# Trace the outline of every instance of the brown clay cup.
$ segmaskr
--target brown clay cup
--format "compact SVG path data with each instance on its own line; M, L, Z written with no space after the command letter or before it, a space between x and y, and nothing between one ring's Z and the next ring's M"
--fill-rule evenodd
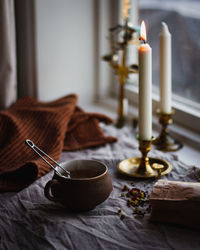
M105 201L109 196L112 190L112 182L108 172L107 166L99 161L91 160L71 160L73 161L66 162L62 164L62 167L70 172L71 177L68 179L59 175L55 172L53 178L46 185L44 189L45 196L50 200L61 203L71 210L78 211L90 210L94 208L98 205ZM55 168L62 174L60 175L64 175L64 171L57 167Z

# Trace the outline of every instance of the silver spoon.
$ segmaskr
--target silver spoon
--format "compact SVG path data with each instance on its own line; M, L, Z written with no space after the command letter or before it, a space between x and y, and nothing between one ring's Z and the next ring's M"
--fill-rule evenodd
M58 175L62 177L67 178L69 179L70 177L70 172L65 169L57 162L48 155L34 144L30 139L26 139L26 143L30 148L34 150L34 152L38 154L53 170L54 168L54 170ZM64 171L67 175L68 176L63 175L57 171L55 167L40 154L42 153L44 155L53 162Z

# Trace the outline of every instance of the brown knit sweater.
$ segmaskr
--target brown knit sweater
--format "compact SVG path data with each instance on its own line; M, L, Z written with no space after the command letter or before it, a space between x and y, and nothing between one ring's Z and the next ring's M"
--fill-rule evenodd
M0 191L18 191L29 185L35 180L51 170L49 166L40 158L30 148L25 145L25 139L30 139L45 152L57 161L61 154L62 150L75 150L93 146L97 146L118 140L113 137L105 137L99 125L99 120L108 123L112 123L111 119L105 115L92 113L86 113L77 106L77 96L73 94L51 102L39 102L32 98L24 98L19 100L8 109L0 112Z

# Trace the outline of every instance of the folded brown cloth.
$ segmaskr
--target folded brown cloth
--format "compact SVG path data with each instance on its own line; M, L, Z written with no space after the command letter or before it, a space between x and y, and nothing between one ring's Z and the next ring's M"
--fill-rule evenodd
M152 211L150 217L150 221L170 223L189 227L197 229L200 229L200 183L186 182L177 181L159 180L154 186L153 190L150 196L150 202L152 207Z
M86 113L77 106L77 96L73 94L51 102L39 102L33 98L24 98L19 100L8 109L0 112L0 191L18 191L29 185L35 180L51 170L49 166L34 152L25 143L25 139L30 139L41 149L57 161L61 154L62 150L76 150L88 147L103 145L103 144L118 141L113 137L106 137L101 129L99 125L99 120L109 124L113 120L103 114Z

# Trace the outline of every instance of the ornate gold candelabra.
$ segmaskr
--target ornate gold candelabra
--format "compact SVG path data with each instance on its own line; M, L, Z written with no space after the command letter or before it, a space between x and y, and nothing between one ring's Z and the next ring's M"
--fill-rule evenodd
M126 159L122 161L118 164L118 171L129 176L140 178L150 178L155 177L159 178L161 176L169 173L172 169L172 167L169 162L156 158L151 158L147 157L148 154L151 148L151 144L154 139L150 140L143 140L139 139L139 150L141 151L142 157L138 157Z
M172 116L173 114L174 116L175 111L173 110L169 113L163 113L159 111L161 110L157 110L157 113L159 117L159 122L161 125L161 130L160 134L156 140L153 143L156 147L159 150L167 152L171 151L175 151L179 150L183 146L179 141L175 139L169 134L168 130L168 126L172 124L173 123Z
M124 112L124 87L127 79L131 73L138 73L138 65L135 64L131 65L127 65L127 54L128 44L132 44L139 45L139 40L136 36L133 40L133 34L137 32L136 29L133 28L128 25L128 19L126 19L125 24L126 25L118 25L115 27L110 29L110 34L111 54L110 54L103 56L103 60L107 61L110 65L115 71L115 72L118 76L118 80L120 85L119 89L118 104L118 116L116 124L117 127L120 128L124 126L126 119ZM120 43L118 40L119 35L118 37L119 32L123 32L122 40ZM122 51L122 54L120 62L119 61L119 51Z

